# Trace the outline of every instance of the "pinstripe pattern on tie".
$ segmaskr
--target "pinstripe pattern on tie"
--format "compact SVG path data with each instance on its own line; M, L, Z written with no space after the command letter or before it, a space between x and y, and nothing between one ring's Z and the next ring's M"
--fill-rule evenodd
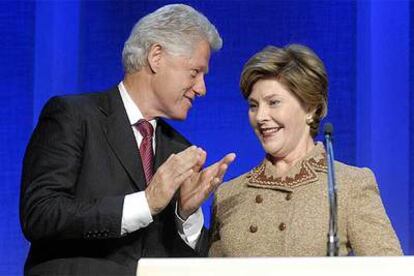
M149 184L153 176L153 164L154 156L152 143L152 139L154 130L152 125L148 121L141 119L135 125L143 137L139 150L141 158L147 185Z

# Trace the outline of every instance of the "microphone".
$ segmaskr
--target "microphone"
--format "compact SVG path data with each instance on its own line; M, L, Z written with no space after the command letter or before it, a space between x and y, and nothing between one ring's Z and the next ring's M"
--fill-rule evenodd
M326 123L324 126L324 130L325 144L327 156L328 178L328 186L329 208L329 228L328 233L327 252L327 256L339 256L339 239L337 233L337 192L335 178L334 162L333 141L333 125L330 123Z
M328 124L327 122L324 126L324 134L325 136L328 135L331 137L333 137L333 126L332 124L328 122Z

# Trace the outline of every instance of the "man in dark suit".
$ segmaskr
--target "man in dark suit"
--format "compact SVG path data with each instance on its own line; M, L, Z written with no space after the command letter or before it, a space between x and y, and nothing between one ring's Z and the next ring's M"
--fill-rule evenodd
M52 98L44 107L25 154L21 193L20 213L23 232L32 245L25 266L25 275L134 275L138 259L142 257L162 257L201 256L206 250L203 218L200 205L219 184L235 155L229 154L209 167L202 169L207 154L200 148L194 146L160 118L184 120L196 97L206 95L204 76L208 69L210 51L221 49L222 42L217 30L203 15L186 5L168 5L144 17L136 24L124 46L123 57L125 76L119 85L105 92Z

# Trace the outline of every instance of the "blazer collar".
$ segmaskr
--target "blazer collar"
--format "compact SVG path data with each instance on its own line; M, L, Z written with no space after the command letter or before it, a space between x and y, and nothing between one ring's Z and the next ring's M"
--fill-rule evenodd
M139 150L135 140L134 136L117 86L105 93L98 107L105 116L101 123L104 134L111 148L130 177L138 190L145 190L146 186L145 177L143 173L142 164L139 153Z
M139 152L139 149L137 144L117 86L106 92L98 105L98 109L105 115L101 125L108 142L113 151L127 172L136 187L140 190L145 190L146 184L142 163ZM164 163L172 153L178 153L191 145L186 139L163 120L157 117L157 126L155 131L156 139L156 145L154 165L154 171L156 171L160 165Z
M266 157L261 164L248 173L248 181L247 185L253 187L275 189L292 192L294 188L315 182L319 180L318 172L327 173L326 154L322 143L318 142L313 150L309 153L301 160L296 163L285 175L278 177L275 176L277 173L275 168L269 160Z
M180 152L191 146L191 143L161 118L157 118L156 139L156 148L155 155L154 170L155 170L166 161L171 154Z

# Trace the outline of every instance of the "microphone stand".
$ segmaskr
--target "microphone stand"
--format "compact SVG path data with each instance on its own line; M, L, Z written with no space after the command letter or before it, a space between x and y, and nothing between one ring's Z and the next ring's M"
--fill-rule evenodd
M326 123L324 127L324 133L326 150L327 156L328 178L328 185L329 207L329 226L327 248L327 256L339 256L339 239L337 233L337 192L335 179L334 166L333 140L333 127L331 123Z

